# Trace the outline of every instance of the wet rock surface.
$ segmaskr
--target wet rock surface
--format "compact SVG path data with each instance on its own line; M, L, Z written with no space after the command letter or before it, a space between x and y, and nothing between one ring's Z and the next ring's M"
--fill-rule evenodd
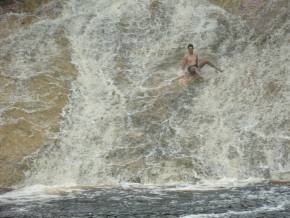
M29 159L24 158L35 152L46 143L53 143L59 130L62 109L67 104L71 80L72 82L78 73L71 63L70 52L70 44L64 35L63 26L48 24L58 17L62 7L61 1L0 1L0 48L1 52L0 69L0 112L1 116L0 123L0 187L8 187L19 183L24 178L24 171L29 168ZM40 25L36 22L43 22L46 21L48 25Z
M285 31L289 30L289 24L285 26L287 20L289 21L290 17L289 13L290 7L289 1L285 0L279 0L275 1L271 0L270 1L256 0L239 0L235 1L225 0L209 0L212 2L224 8L231 13L239 16L246 21L249 26L253 29L255 33L252 37L252 41L257 40L256 44L261 48L262 48L265 43L273 37L271 33L280 29L279 31ZM282 30L280 26L284 26ZM274 40L279 41L277 38Z

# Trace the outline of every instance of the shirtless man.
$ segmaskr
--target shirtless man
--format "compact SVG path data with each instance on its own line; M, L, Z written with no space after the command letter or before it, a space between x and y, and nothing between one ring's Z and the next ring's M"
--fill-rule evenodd
M187 81L188 81L194 78L201 78L201 76L199 74L200 70L207 64L216 69L217 71L222 72L222 70L218 68L208 60L199 61L198 56L199 55L193 52L194 48L195 47L191 44L189 44L188 47L188 51L185 55L182 60L182 70L184 71L186 67L187 69L187 74L180 77L179 81L182 85L186 85Z

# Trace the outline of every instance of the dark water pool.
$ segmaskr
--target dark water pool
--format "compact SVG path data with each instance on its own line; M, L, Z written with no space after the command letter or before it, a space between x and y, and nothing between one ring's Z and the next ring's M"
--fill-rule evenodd
M0 198L0 217L89 217L187 217L230 217L265 218L269 217L274 218L281 217L290 218L290 184L284 184L264 183L260 184L249 185L245 187L220 188L208 190L195 190L190 188L162 187L149 188L135 187L122 187L114 188L104 187L96 188L88 187L64 189L50 188L43 188L37 191L33 189L1 193Z

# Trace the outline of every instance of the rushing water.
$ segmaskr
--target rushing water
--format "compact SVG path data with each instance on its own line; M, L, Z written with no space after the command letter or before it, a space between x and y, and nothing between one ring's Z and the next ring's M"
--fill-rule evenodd
M205 179L233 178L246 179L251 177L262 178L287 178L289 166L289 141L288 130L289 100L289 80L288 67L289 49L288 42L281 35L287 35L288 19L283 23L281 31L275 33L270 41L261 48L255 45L254 35L244 22L206 1L119 1L89 0L82 2L71 0L66 3L62 16L53 23L61 23L65 28L65 33L72 46L72 61L79 71L79 76L73 84L69 104L64 111L64 118L57 143L40 150L36 156L32 158L32 169L27 175L27 184L74 185L114 184L121 182L134 182L159 184L192 183ZM172 80L183 73L180 70L180 59L183 55L188 42L194 42L201 58L208 57L223 68L225 72L218 74L210 68L203 69L204 81L183 87Z
M289 185L276 185L265 183L261 183L244 187L228 187L190 186L168 187L146 187L124 184L120 187L80 187L68 188L39 186L7 193L0 196L0 217L109 217L166 217L170 218L177 217L189 218L216 217L229 218L227 217L264 218L276 218L289 217L290 211L290 192Z
M290 192L287 184L258 183L241 186L242 181L253 178L257 181L268 179L289 179L289 138L290 93L289 54L289 18L281 21L269 38L263 39L241 19L204 0L151 0L84 0L66 0L60 15L52 20L43 19L22 32L7 39L0 47L15 60L8 67L11 76L21 80L41 74L55 63L50 58L59 51L56 41L61 28L71 47L69 53L79 74L71 86L68 105L63 110L60 130L54 140L27 158L29 164L23 188L2 194L0 198L0 216L9 217L163 217L288 217L290 211L289 204ZM180 69L180 60L183 56L188 43L194 43L201 58L208 58L225 70L218 74L207 66L202 71L203 81L191 82L186 88L174 80L183 73ZM26 97L21 83L17 89L19 93L10 100L17 101L23 97L34 98L29 91ZM235 186L227 185L220 187L216 184L221 179L237 181ZM203 184L209 180L213 186L201 185L201 191L196 184ZM128 183L136 185L121 185ZM68 79L63 75L62 80Z

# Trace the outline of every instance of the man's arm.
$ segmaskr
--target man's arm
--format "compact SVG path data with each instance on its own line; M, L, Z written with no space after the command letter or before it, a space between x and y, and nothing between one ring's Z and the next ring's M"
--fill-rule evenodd
M187 64L187 55L185 55L182 60L181 62L182 68L182 70L184 70Z

